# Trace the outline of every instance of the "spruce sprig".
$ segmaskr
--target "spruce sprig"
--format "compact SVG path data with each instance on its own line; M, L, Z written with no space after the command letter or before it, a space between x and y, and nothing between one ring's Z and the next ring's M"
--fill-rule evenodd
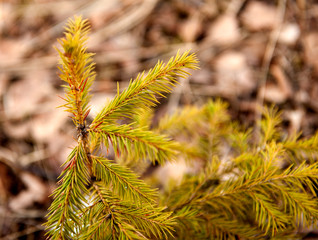
M103 182L97 182L92 186L91 197L91 205L88 209L88 214L86 214L86 223L82 238L85 239L109 239L105 236L115 239L149 239L145 236L153 236L158 239L168 238L168 234L172 235L171 231L172 231L173 218L170 217L171 213L163 212L163 208L156 208L149 204L147 204L142 207L134 204L130 201L124 201L112 194ZM104 232L101 232L101 228L100 225L104 225L108 226L104 228Z
M56 48L59 54L62 67L58 67L61 72L60 78L68 84L64 86L66 92L65 97L66 104L60 107L65 107L67 111L71 113L76 127L84 125L85 120L89 113L90 88L95 78L94 64L92 57L94 54L86 52L85 44L88 39L87 35L89 32L89 24L87 20L83 20L77 17L72 20L70 20L66 29L65 38L60 39L58 41L62 47L62 51Z
M104 145L108 148L110 142L118 156L121 150L130 159L132 155L135 159L135 160L148 159L153 162L157 161L162 165L166 160L173 159L176 154L177 150L179 146L176 142L169 141L167 137L163 135L159 135L153 132L145 130L142 128L133 128L131 124L129 125L122 124L122 125L111 124L107 124L103 123L98 129L89 130L90 135L93 140L100 137Z
M55 199L49 208L48 221L46 224L50 239L73 239L73 235L75 234L75 229L77 225L81 225L81 221L78 217L78 212L83 211L84 207L87 203L85 196L88 194L87 186L89 182L89 175L88 162L82 143L74 148L68 158L66 167L62 173L58 188L55 190L53 195Z
M92 157L93 168L93 172L97 179L101 181L106 185L113 184L113 190L120 196L125 199L129 199L136 203L144 203L144 201L155 202L158 196L156 190L152 189L141 180L137 178L135 174L127 168L102 157Z
M274 107L264 109L264 115L260 123L262 131L259 142L253 142L253 136L250 129L246 131L236 123L229 122L228 114L224 111L226 106L218 101L212 101L201 107L192 107L192 111L196 112L196 119L182 119L187 117L188 111L180 110L179 115L173 115L168 118L163 118L158 125L165 126L158 129L170 133L174 137L183 135L192 140L192 144L196 146L197 151L204 153L197 156L203 164L201 171L185 176L181 185L172 185L162 197L163 204L167 205L173 211L177 222L175 237L185 239L238 239L289 239L293 235L300 237L297 233L297 229L304 226L316 228L318 217L318 207L317 195L318 177L317 148L315 144L317 140L317 135L307 139L301 139L300 137L284 138L280 126L281 120L279 112ZM173 119L177 119L179 132L174 131L175 125ZM187 126L197 129L194 134ZM213 149L212 158L208 152L209 149ZM224 149L231 149L231 151L224 154ZM297 155L297 150L302 151ZM293 161L289 161L292 155Z
M118 92L114 99L104 107L102 111L98 114L92 123L92 128L94 129L102 123L110 123L123 117L132 118L137 110L145 109L155 106L158 102L158 96L164 97L164 93L169 93L176 82L178 78L185 78L191 74L184 69L198 69L197 63L198 62L194 54L189 55L189 51L188 51L181 55L178 53L174 58L173 56L166 65L161 60L156 64L154 68L149 70L147 74L144 72L138 75L135 80L130 80L129 86L121 93Z
M61 174L57 189L53 192L54 200L49 210L46 223L48 239L56 240L62 239L166 239L173 234L174 217L162 207L158 207L156 202L158 195L157 190L151 188L132 171L107 158L100 150L100 145L105 145L108 151L111 147L119 155L126 155L130 157L162 163L175 157L179 145L167 137L142 128L135 128L135 124L120 125L117 120L124 118L131 118L153 107L164 94L169 93L179 77L185 77L190 74L185 69L198 69L197 62L195 55L188 52L180 55L179 53L166 64L160 62L146 74L142 72L135 80L131 80L129 86L120 93L118 87L118 93L97 115L89 125L87 121L90 110L90 88L95 78L93 54L88 52L85 46L90 28L88 22L80 17L76 17L69 21L66 28L65 37L59 40L62 49L57 49L60 57L60 78L64 81L65 97L61 97L67 102L62 106L71 116L77 130L77 144L63 165L64 169Z

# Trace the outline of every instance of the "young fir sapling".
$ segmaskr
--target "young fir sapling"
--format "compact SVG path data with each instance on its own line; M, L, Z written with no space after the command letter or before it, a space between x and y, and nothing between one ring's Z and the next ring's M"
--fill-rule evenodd
M168 117L162 118L155 131L164 133L179 139L181 134L186 140L182 144L184 148L183 153L190 162L201 163L200 171L194 174L186 175L180 185L172 182L161 197L162 204L168 206L168 210L172 211L176 221L174 236L178 239L300 239L309 227L317 230L318 210L317 192L318 176L318 133L308 139L301 139L297 133L290 136L285 135L280 127L281 117L276 108L265 108L263 118L260 122L261 136L260 142L254 142L252 130L245 130L236 123L231 122L226 110L226 104L220 101L211 101L199 108L192 106L183 109Z
M228 113L226 104L219 100L209 101L201 107L188 106L160 119L157 125L151 125L152 109L157 103L157 97L169 92L179 76L183 78L190 74L185 69L198 69L196 56L188 53L178 54L166 64L160 62L146 74L142 73L123 91L115 96L89 124L86 119L89 113L90 88L95 77L92 54L86 52L85 44L89 28L86 20L77 17L69 22L64 38L59 41L62 47L59 51L61 62L61 79L65 81L66 103L63 107L72 114L72 118L77 130L77 145L69 155L60 178L59 185L53 194L54 200L50 208L46 225L49 239L225 239L300 239L306 227L316 228L318 216L317 186L318 182L318 133L308 139L301 139L300 134L286 135L280 127L281 117L276 108L265 108L262 120L259 122L261 131L257 143L253 138L253 129L246 130L237 123L231 121ZM177 157L183 159L191 166L196 166L197 170L185 175L181 183L172 182L161 189L160 194L141 180L124 165L139 165L142 159L161 164ZM101 145L114 150L116 161L108 159L100 150ZM121 119L125 119L126 124L118 124ZM170 139L178 139L178 143Z
M179 76L183 78L190 74L185 69L198 69L196 56L187 52L182 55L178 54L166 64L159 62L147 74L143 73L139 74L135 80L131 80L128 87L120 93L118 88L117 94L97 115L90 124L86 120L90 111L90 88L95 78L93 54L87 53L85 45L89 28L88 21L76 17L67 24L65 37L59 40L62 49L57 49L60 56L60 77L65 83L65 103L62 107L71 113L73 122L77 130L77 145L70 154L64 165L57 188L53 194L54 200L49 209L48 218L46 225L49 239L146 239L153 238L162 239L172 236L174 221L171 213L156 205L158 192L151 188L127 168L118 164L102 155L100 149L100 145L104 145L108 150L111 144L118 157L122 152L129 156L133 155L141 159L148 159L153 162L163 163L174 158L179 145L166 137L140 128L134 128L132 124L118 124L118 120L125 118L131 118L140 112L154 106L158 103L157 97L169 92Z

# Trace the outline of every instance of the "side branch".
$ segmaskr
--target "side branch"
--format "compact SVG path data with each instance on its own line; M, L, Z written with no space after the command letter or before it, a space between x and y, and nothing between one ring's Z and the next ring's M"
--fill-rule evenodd
M123 125L119 126L115 125L108 125L104 124L98 129L89 130L93 139L100 137L102 138L104 144L108 147L108 141L110 141L114 149L119 155L119 151L127 154L128 158L138 159L142 159L149 158L153 162L157 161L161 164L168 160L172 159L176 156L177 152L180 148L179 144L163 136L150 131L146 131L142 129L133 129L128 125Z
M81 226L80 221L77 215L83 209L86 202L85 196L87 193L87 187L89 180L89 176L83 146L79 145L70 153L67 163L68 163L61 175L63 176L59 183L60 185L54 192L54 200L49 209L48 217L48 221L46 224L49 236L49 239L55 240L62 239L72 239L71 234L74 234L75 226Z
M147 202L149 203L154 202L157 197L157 191L151 188L136 176L136 174L126 168L107 159L99 157L92 156L93 169L93 173L97 179L105 183L106 185L113 184L115 190L121 197L136 200L141 204L141 202Z
M112 235L114 239L120 238L121 234L123 234L130 239L153 239L153 235L158 239L168 239L167 233L171 235L172 227L174 223L174 218L172 218L170 212L164 212L162 208L157 208L148 204L137 206L128 201L121 200L113 193L106 188L104 183L100 182L95 184L94 188L95 190L92 194L93 198L92 200L93 204L90 211L93 219L88 231L91 238L94 235L100 237L97 239L105 239L104 235ZM111 228L111 232L102 230L107 226ZM86 239L91 239L87 234ZM108 209L105 212L104 209Z
M117 119L125 117L130 118L138 112L138 107L143 109L155 106L158 101L156 95L165 96L162 94L171 92L171 88L177 80L178 76L184 78L190 74L183 69L196 69L198 68L197 64L198 62L194 54L189 55L189 51L185 53L181 55L177 54L175 58L171 58L169 62L165 65L161 62L158 62L156 66L149 71L147 75L143 73L137 76L135 80L130 82L129 86L122 93L118 93L112 101L106 106L103 109L95 118L91 126L92 129L97 128L101 122L112 122Z

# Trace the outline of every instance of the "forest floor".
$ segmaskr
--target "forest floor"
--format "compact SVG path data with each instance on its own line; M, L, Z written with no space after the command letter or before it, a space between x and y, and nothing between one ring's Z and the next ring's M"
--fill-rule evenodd
M160 59L166 61L179 50L183 52L189 49L196 53L200 63L200 70L193 72L190 78L182 82L168 98L163 100L155 116L160 117L163 113L173 111L178 107L191 104L201 105L209 99L221 98L229 103L229 111L233 119L239 121L246 126L253 126L259 117L259 106L275 104L282 112L284 130L288 133L300 131L305 138L317 132L318 123L318 4L311 0L289 1L285 0L269 1L239 0L126 0L61 1L39 0L29 1L5 0L0 3L0 239L43 239L43 220L51 200L48 196L55 187L56 178L61 170L60 166L65 160L74 142L75 131L66 113L56 107L64 103L57 95L64 96L57 70L58 54L52 46L58 46L57 39L63 36L63 29L69 17L80 15L89 19L92 29L87 49L95 54L97 78L93 86L92 114L101 108L107 99L115 95L117 82L122 90L140 71L149 69Z

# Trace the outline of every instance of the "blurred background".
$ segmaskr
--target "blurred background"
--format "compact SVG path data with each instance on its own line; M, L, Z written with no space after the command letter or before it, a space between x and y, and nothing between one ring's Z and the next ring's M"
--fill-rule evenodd
M179 50L183 52L189 49L197 53L201 69L192 73L191 77L182 81L168 98L163 100L156 113L156 117L188 104L202 105L209 99L221 98L229 103L229 111L233 119L239 121L246 126L253 126L258 117L258 106L276 104L283 113L283 125L286 132L301 131L304 137L312 135L318 128L318 1L310 0L279 0L275 1L235 0L95 0L87 1L81 0L71 1L53 0L1 0L0 5L0 239L44 239L43 223L46 212L51 200L48 196L55 187L56 179L61 170L60 166L65 160L71 148L75 146L74 137L76 133L68 115L60 109L55 108L64 102L56 95L63 96L62 83L59 79L57 66L58 56L53 46L58 46L57 39L63 36L63 29L69 17L80 15L89 19L92 29L88 46L89 51L97 53L94 58L96 63L97 79L93 86L92 114L100 109L107 99L115 95L117 81L122 89L127 86L129 80L135 77L139 71L150 69L160 59L167 60Z

